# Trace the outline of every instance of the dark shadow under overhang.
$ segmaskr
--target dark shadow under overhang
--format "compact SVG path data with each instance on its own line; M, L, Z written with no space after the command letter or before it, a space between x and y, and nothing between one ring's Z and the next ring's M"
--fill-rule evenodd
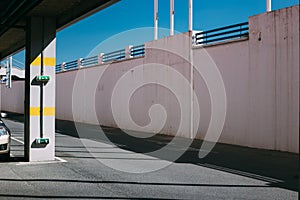
M57 31L61 30L66 27L78 21L119 1L120 0L1 0L0 3L0 60L14 53L19 50L23 49L25 45L25 39L26 19L30 16L41 16L52 17L56 18L57 24Z

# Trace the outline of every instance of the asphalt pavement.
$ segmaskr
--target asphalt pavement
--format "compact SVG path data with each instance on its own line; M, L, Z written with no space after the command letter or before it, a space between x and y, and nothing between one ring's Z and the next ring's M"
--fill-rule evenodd
M56 121L56 160L48 162L28 163L23 160L24 150L23 117L19 115L9 115L9 118L2 119L10 129L12 133L11 159L7 162L1 161L0 166L0 199L34 199L38 198L47 199L198 199L248 199L293 200L298 199L299 176L298 171L298 155L289 153L255 149L223 144L217 144L211 153L205 159L199 159L198 154L202 141L194 141L186 149L185 145L191 142L186 139L181 139L169 145L173 138L159 135L151 137L145 133L139 133L145 138L137 139L116 128L100 127L104 134L99 134L99 126L80 124L64 121Z

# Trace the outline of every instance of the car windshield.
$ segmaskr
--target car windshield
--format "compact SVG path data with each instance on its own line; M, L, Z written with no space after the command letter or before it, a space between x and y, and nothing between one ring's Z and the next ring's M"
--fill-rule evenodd
M0 136L5 135L9 134L8 133L8 131L4 128L6 127L0 126Z

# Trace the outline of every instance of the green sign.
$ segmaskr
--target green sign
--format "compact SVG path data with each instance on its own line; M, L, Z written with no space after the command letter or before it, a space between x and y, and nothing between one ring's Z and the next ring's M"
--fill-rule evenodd
M41 82L48 82L50 80L50 76L36 76L36 81Z
M38 138L34 141L38 144L49 144L49 138Z

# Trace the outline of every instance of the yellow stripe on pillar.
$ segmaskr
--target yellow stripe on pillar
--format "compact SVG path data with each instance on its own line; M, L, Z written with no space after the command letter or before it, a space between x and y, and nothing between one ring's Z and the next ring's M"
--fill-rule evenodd
M53 68L56 64L56 58L46 57L44 57L43 60L43 65L46 66L53 66ZM41 66L41 58L40 56L36 58L31 64L31 66Z
M55 107L44 107L44 108L43 112L44 116L55 116ZM30 116L40 116L40 107L30 107Z

